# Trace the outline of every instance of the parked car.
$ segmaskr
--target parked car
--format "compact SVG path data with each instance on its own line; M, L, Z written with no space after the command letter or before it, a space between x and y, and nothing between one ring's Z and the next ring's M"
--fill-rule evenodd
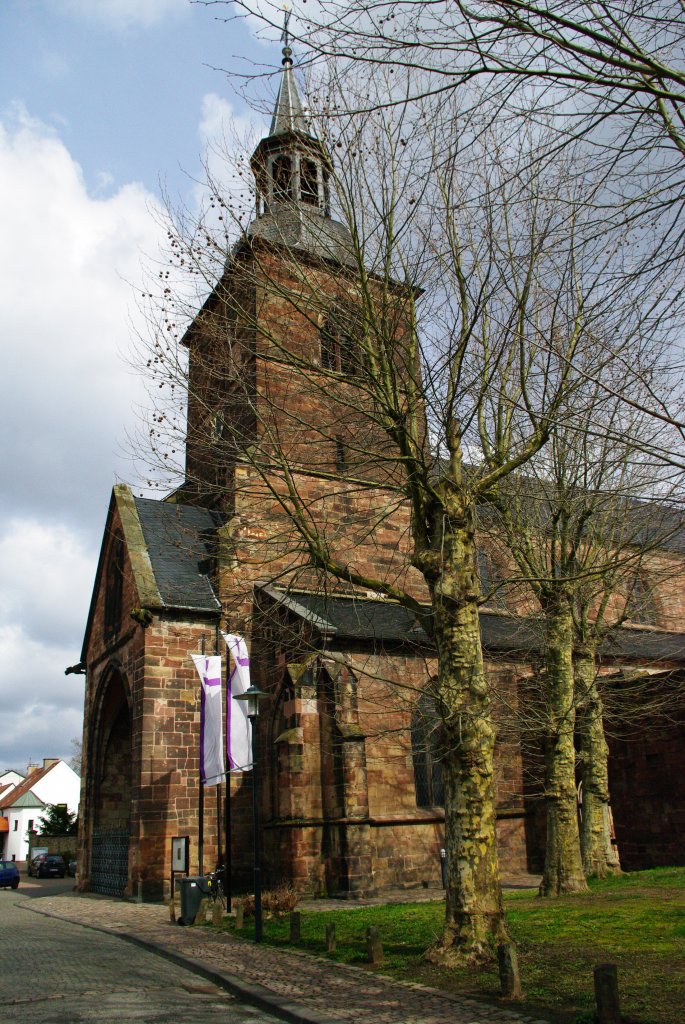
M70 860L68 865L67 870L68 875L72 877L76 877L77 871L77 861L74 859Z
M2 860L0 863L0 887L5 888L11 887L13 889L19 888L20 874L15 862Z
M28 867L28 875L40 878L47 877L57 877L64 878L66 873L66 866L62 857L57 854L40 854L31 861Z

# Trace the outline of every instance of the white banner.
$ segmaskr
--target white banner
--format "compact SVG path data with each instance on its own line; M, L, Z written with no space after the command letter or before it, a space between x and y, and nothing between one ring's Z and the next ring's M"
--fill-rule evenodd
M230 771L243 771L252 769L251 732L251 724L247 716L247 702L234 699L236 695L244 693L250 686L250 665L248 649L243 637L231 634L223 634L226 644L234 663L234 667L230 674L227 690L226 731L227 757Z
M201 700L200 763L201 778L205 786L215 786L223 781L225 773L223 750L221 680L221 656L191 655L202 683Z

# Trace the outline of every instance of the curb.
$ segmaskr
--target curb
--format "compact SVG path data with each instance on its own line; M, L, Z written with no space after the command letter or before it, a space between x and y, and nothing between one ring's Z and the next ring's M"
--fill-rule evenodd
M195 958L180 954L154 942L125 931L88 923L78 922L32 905L34 901L27 897L22 907L40 915L122 939L137 947L145 949L205 979L251 1005L291 1024L350 1024L337 1018L307 1011L294 1001L282 999L261 985L246 982L235 974L209 967Z
M133 945L146 950L222 988L242 1001L291 1024L350 1024L349 1020L330 1016L318 1010L306 1010L298 1002L277 995L265 987L253 982L247 982L241 977L230 972L207 966L202 960L177 952L158 943L122 929L109 928L103 925L76 921L53 912L35 906L36 901L27 896L22 907L40 915L119 938ZM487 1008L495 1011L501 1018L501 1024L509 1020L516 1024L550 1024L549 1020L536 1015L528 1015L523 1009L509 1010L466 996L455 999L449 994L419 983L401 981L379 973L378 978L398 986L430 995L441 995L448 1003L456 1001L461 1007L471 1009L477 1012ZM291 954L330 963L324 958L291 949ZM345 969L367 975L363 968L347 963Z

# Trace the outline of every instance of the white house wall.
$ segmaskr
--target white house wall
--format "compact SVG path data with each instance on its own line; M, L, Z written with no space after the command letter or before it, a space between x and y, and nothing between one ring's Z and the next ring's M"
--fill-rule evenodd
M26 807L5 810L9 825L9 832L4 833L6 844L2 859L21 861L25 861L28 854L28 838L27 833L32 823L37 822L44 812L44 808L39 807Z
M69 811L77 814L80 800L80 776L64 762L60 761L54 765L46 775L38 781L31 788L37 797L46 804L66 804Z

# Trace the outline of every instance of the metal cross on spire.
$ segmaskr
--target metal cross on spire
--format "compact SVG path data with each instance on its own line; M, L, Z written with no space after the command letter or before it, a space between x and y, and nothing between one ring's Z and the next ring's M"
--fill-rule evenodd
M281 35L281 41L284 42L284 49L290 49L289 40L290 40L289 33L289 23L291 15L291 11L288 4L284 4L283 10L284 14L284 20L283 29Z

